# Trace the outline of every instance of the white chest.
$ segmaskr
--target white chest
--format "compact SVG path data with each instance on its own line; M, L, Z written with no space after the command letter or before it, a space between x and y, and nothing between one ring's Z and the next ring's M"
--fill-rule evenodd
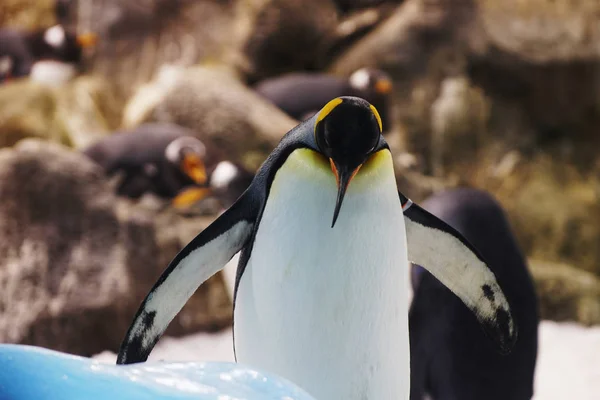
M63 62L51 60L45 60L43 61L39 61L33 64L30 74L30 79L36 82L55 87L65 84L75 77L77 73L75 65Z
M364 167L349 187L336 225L331 228L336 192L335 178L326 166L315 166L314 159L305 149L293 153L275 178L256 237L251 257L239 285L235 313L235 347L238 361L277 373L298 384L318 399L408 399L409 379L409 357L407 317L407 260L404 221L395 183L389 152L380 153Z

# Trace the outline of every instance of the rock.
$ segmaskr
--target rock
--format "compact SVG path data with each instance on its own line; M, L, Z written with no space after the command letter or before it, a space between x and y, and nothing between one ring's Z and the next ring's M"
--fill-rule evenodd
M523 59L538 64L560 61L588 60L600 57L600 3L596 1L542 0L508 0L500 2L493 0L477 0L480 16L480 22L484 28L488 45L493 46L508 54L516 54Z
M55 0L2 0L0 3L0 27L11 27L32 29L48 27L55 23L54 6Z
M241 83L234 73L225 68L204 66L185 69L173 68L165 69L155 82L144 87L131 99L124 112L124 127L135 126L143 122L165 122L174 123L191 129L197 133L200 139L218 146L234 160L241 160L242 164L250 170L255 170L276 145L284 134L298 123Z
M559 151L538 152L531 154L521 154L510 172L502 176L493 177L490 166L491 161L498 158L489 154L493 152L493 148L487 148L473 166L470 180L478 186L491 190L506 208L520 244L528 256L545 260L570 264L599 275L600 271L600 249L597 245L600 237L600 198L598 170L579 168L576 163L575 154L570 157L561 156Z
M110 83L103 79L83 76L59 87L51 87L24 79L0 86L0 147L10 146L24 138L41 138L72 147L82 148L94 142L116 127L120 120L122 103L116 95Z
M359 68L367 66L384 69L395 78L407 81L411 81L428 70L428 63L435 62L441 56L445 56L446 52L453 47L460 46L473 33L475 10L473 0L463 0L458 3L452 0L406 0L379 26L338 57L330 67L333 72L346 75Z
M586 325L600 325L600 279L595 275L565 264L552 263L536 260L530 260L530 267L535 283L539 299L540 311L542 319L558 321L574 321Z
M483 144L488 122L490 109L489 101L485 96L480 88L472 86L467 78L463 76L447 77L441 84L440 94L431 106L431 161L432 171L435 176L445 176L445 165L451 161L456 169L458 163L464 163L461 169L471 167L472 157Z
M100 168L80 154L71 152L62 146L38 140L25 140L12 149L0 149L0 236L4 238L0 243L0 342L31 344L88 356L106 350L116 351L139 305L170 260L185 243L172 231L165 232L155 213L115 197ZM212 330L228 326L232 316L231 303L221 276L216 276L200 289L172 324L167 334L180 335L207 329Z
M67 145L71 144L66 129L59 119L55 118L57 107L57 101L52 89L48 87L25 80L21 80L0 86L0 147L10 146L23 138L31 137L48 139L54 142Z
M89 63L91 70L110 78L122 91L126 98L140 85L150 80L164 63L180 66L190 66L204 60L222 61L234 58L239 51L241 40L237 32L235 1L224 1L202 0L197 1L179 0L148 0L143 2L128 0L91 0L79 2L79 10L74 16L79 30L95 32L100 38L97 48Z
M243 49L249 65L248 73L252 80L259 80L269 76L301 70L320 68L326 64L325 56L334 38L337 25L337 8L332 0L255 0L250 2L247 13L251 22Z

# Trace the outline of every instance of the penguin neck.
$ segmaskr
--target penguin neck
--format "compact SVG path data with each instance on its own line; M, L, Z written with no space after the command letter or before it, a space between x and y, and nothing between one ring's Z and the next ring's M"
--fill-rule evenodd
M349 187L336 226L330 228L337 190L335 179L326 161L309 150L295 150L277 173L269 194L246 268L240 280L235 311L235 344L238 360L276 372L298 384L317 398L342 398L346 399L407 398L409 381L408 367L409 363L407 315L408 301L408 282L405 229L389 151L380 152L364 165Z

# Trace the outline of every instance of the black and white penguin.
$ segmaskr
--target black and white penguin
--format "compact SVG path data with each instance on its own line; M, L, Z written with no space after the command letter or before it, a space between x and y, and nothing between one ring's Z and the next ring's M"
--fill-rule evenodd
M296 120L304 120L312 116L333 98L344 96L357 96L365 99L375 106L379 112L385 127L389 127L389 99L392 89L392 80L386 73L377 69L363 68L356 71L348 78L344 78L322 73L290 73L258 82L254 87L257 93L267 99Z
M231 206L250 184L254 175L239 164L226 159L225 155L217 149L204 143L195 137L195 133L187 128L174 124L162 123L147 123L129 131L116 132L84 150L85 154L103 167L108 176L120 173L124 175L117 189L117 194L133 198L137 198L146 193L152 193L161 197L172 199L175 206L186 207L209 196L217 199L223 208Z
M194 132L174 124L144 124L130 131L116 132L87 148L83 152L102 167L109 177L120 172L123 176L117 190L117 194L133 198L138 198L146 193L152 193L164 198L175 198L184 188L196 185L205 185L207 181L207 176L204 160L206 153L206 147L200 140L195 137Z
M117 363L124 364L144 361L170 322L200 285L223 267L237 252L241 251L234 296L234 347L237 361L279 374L297 384L318 399L409 399L408 260L425 266L460 298L502 350L509 351L516 339L516 330L508 304L493 274L477 251L454 229L413 203L397 190L391 153L382 133L382 123L376 109L364 100L353 96L333 99L315 115L287 133L259 170L250 186L233 206L202 232L176 256L142 303L120 349Z
M524 257L518 246L502 208L489 194L475 189L454 189L432 196L423 203L423 207L452 226L480 251L500 283L507 298L514 308L513 315L519 328L519 339L510 355L500 356L486 339L481 337L480 329L470 314L451 292L438 280L420 266L412 266L412 276L414 295L409 316L411 355L411 400L421 400L428 398L435 400L520 400L531 399L533 395L538 336L538 321L537 300L533 283Z
M66 82L74 77L80 70L82 59L83 49L95 46L97 38L95 34L90 33L78 35L65 31L62 25L56 25L47 29L30 32L8 29L0 29L0 60L4 60L10 67L6 76L16 78L28 76L35 81L53 85L58 85Z

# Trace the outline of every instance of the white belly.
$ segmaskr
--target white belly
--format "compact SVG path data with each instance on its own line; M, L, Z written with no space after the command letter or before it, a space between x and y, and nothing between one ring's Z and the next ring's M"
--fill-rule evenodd
M391 157L387 151L379 153L367 164L350 184L335 227L331 228L336 192L335 178L326 164L315 166L315 157L306 150L296 150L290 157L276 177L258 229L252 253L238 288L235 315L235 347L238 361L274 372L298 384L318 399L372 400L407 399L409 391L409 371L407 254L404 221L394 178Z

